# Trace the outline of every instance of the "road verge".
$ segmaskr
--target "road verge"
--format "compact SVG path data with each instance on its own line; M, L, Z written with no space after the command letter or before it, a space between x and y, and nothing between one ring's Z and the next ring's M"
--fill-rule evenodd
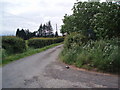
M2 61L2 66L3 66L13 61L18 60L25 57L30 56L34 54L39 53L48 49L59 45L63 43L56 43L58 44L53 44L48 46L42 47L44 48L32 49L28 50L22 53L12 55L8 56L3 60Z

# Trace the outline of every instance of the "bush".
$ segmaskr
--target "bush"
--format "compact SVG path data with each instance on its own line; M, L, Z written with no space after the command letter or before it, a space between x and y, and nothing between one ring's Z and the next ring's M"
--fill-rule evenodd
M72 48L76 45L80 46L81 45L86 42L87 42L87 38L83 35L79 33L72 33L66 37L65 40L64 44L64 48L68 49Z
M90 68L88 69L94 68L98 68L96 69L108 72L118 72L120 67L119 64L120 66L120 55L118 54L118 50L119 50L118 46L120 43L118 39L117 38L113 38L109 40L107 39L99 40L95 41L91 40L87 41L87 40L82 41L84 37L80 37L80 35L78 34L73 34L75 35L70 35L65 39L64 48L62 52L61 51L61 55L63 62L70 64L73 64L77 66L77 67ZM77 37L79 38L76 38Z
M86 52L87 53L86 57L91 57L86 60L88 60L90 65L95 67L99 69L100 70L111 72L118 72L119 68L120 60L119 62L120 55L118 53L118 46L113 43L112 44L113 40L100 40L98 41L91 41L87 43L88 44L81 46L85 49L82 50L82 52ZM81 53L80 54L81 56ZM81 57L82 59L82 56Z
M2 56L2 58L5 58L7 55L6 50L2 48L1 50Z
M60 38L33 38L28 40L28 46L30 47L37 48L41 48L48 45L52 45L51 44L63 42L64 38L62 37L58 37Z
M6 50L6 52L10 54L15 53L20 53L24 51L25 49L26 51L26 47L25 42L23 39L13 36L3 36L2 39L2 48Z

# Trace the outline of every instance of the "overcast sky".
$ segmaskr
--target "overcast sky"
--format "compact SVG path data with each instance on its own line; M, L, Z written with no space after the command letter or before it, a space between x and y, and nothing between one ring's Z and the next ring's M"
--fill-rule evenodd
M71 10L73 6L76 1L77 0L0 0L0 30L3 32L0 35L15 35L16 30L17 28L22 29L29 29L31 32L36 31L37 31L41 23L46 23L50 20L53 27L55 33L55 26L57 23L58 29L59 31L62 24L62 20L64 15L67 14L72 14L72 10Z
M73 6L76 1L77 0L1 0L0 3L0 15L3 15L1 16L0 16L2 20L0 20L0 25L2 32L3 35L15 35L16 29L18 28L29 29L31 31L37 31L41 23L45 23L49 21L50 20L54 30L55 30L55 26L56 24L58 25L58 29L60 29L60 27L62 24L62 20L64 15L67 14L71 14L72 12L71 10Z

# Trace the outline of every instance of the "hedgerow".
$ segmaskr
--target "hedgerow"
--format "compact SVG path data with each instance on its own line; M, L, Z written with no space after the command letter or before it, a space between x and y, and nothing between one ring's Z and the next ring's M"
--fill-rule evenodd
M2 48L5 49L6 52L10 54L15 53L20 53L24 51L25 49L26 51L26 45L24 40L20 38L13 36L3 36L2 39Z
M28 40L28 46L30 47L37 48L41 48L48 45L52 45L51 44L63 42L64 38L62 37L58 37L60 38L33 38Z

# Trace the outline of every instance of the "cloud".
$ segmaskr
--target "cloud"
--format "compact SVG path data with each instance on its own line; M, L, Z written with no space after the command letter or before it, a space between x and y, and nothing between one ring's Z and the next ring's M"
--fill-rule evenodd
M71 14L72 12L71 10L73 6L76 1L77 0L2 0L0 3L2 9L0 11L0 15L1 13L3 18L2 25L3 34L14 34L15 36L15 32L17 28L27 28L31 30L32 31L36 31L41 23L47 23L50 19L55 33L55 27L56 23L58 24L58 28L59 30L62 23L63 16L67 13L67 14Z

